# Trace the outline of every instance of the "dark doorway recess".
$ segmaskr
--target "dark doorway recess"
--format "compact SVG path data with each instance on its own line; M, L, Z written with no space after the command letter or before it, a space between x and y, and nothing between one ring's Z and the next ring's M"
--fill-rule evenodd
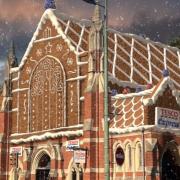
M161 179L164 180L180 180L180 167L178 161L179 157L179 153L177 149L175 148L170 149L168 148L164 153L162 159L162 174Z
M45 155L42 156L39 162L38 167L36 171L36 180L49 180L50 165L50 161L51 161L49 156L45 154Z

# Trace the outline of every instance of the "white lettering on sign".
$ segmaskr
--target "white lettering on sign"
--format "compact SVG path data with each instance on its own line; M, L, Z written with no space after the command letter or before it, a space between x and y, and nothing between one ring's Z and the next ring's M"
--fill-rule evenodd
M180 111L173 110L171 109L156 107L155 110L155 124L160 127L165 128L172 128L179 129L180 127Z
M73 140L67 141L67 144L66 145L67 151L73 151L73 149L78 148L79 148L79 139L77 140Z
M74 153L74 158L73 156L74 163L86 163L86 151L84 150L75 150Z
M11 147L10 150L10 154L19 154L17 155L22 156L22 147Z

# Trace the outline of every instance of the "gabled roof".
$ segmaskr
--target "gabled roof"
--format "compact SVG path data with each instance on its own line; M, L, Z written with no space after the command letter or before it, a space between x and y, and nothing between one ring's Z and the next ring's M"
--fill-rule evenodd
M114 117L113 118L110 122L110 128L119 128L136 127L144 125L144 109L143 100L151 94L153 90L151 89L152 90L148 90L141 92L137 93L123 94L116 95L115 97L112 97L112 113Z
M109 80L123 83L127 84L128 82L134 86L141 85L145 85L149 83L156 85L160 81L162 74L163 69L168 69L170 73L170 76L176 88L180 91L180 50L160 43L154 42L148 39L145 39L139 36L131 34L123 33L110 29L109 28L108 42L109 46L108 48L109 68L108 67L109 74ZM25 62L33 45L37 41L36 39L41 28L46 19L49 19L52 23L61 37L69 44L70 49L76 53L77 55L88 51L88 38L92 21L84 20L79 21L65 15L56 13L56 11L51 9L47 9L44 13L35 32L31 41L25 53L19 66L21 68ZM20 68L15 68L11 71L16 71Z
M172 95L176 98L177 103L180 105L180 92L176 90L175 85L174 87L173 81L169 78L171 77L167 77L160 80L160 81L155 87L153 91L150 96L149 96L145 99L143 101L144 106L146 106L150 105L155 104L158 98L158 97L162 95L168 86L172 91Z
M20 64L18 68L12 68L14 69L10 72L15 72L21 68L22 68L32 48L34 43L40 41L45 40L43 39L37 40L37 38L41 29L42 29L42 25L44 24L47 19L51 21L52 25L54 26L58 33L58 36L56 37L62 37L64 40L68 45L71 51L73 51L78 55L87 51L88 40L89 28L90 21L82 20L83 21L78 21L70 17L67 18L65 15L61 14L59 14L57 15L53 9L47 9L42 16L40 21L34 34L23 57Z
M162 73L163 69L168 69L170 73L170 76L177 89L180 90L180 51L178 48L174 48L160 43L154 42L148 39L145 39L139 36L131 34L123 33L110 29L109 32L109 49L108 47L109 53L109 72L110 80L114 81L114 79L120 79L121 81L128 82L139 85L145 85L149 83L156 85L162 77Z
M161 80L156 86L155 85L152 89L143 91L138 93L121 94L115 95L117 96L112 97L112 111L113 117L110 122L110 128L121 128L134 127L138 127L144 125L144 107L150 105L155 104L159 96L161 96L168 86L172 91L173 96L175 96L177 102L180 106L180 93L176 90L172 80L168 77L162 79Z

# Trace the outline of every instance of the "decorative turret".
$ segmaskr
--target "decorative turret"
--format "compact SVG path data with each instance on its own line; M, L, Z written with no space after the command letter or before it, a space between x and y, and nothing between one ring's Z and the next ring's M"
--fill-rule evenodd
M102 28L102 23L100 5L99 7L97 0L96 2L97 4L95 5L94 12L92 18L92 23L89 35L89 49L90 55L89 53L88 74L88 78L87 89L91 89L95 82L94 78L95 74L104 71L102 70L103 64L103 55L102 51L103 47L102 41L103 37ZM97 76L96 77L98 80ZM96 84L98 84L97 82Z
M11 84L12 74L10 72L12 67L13 68L14 68L18 66L18 62L16 57L15 50L14 42L12 41L10 44L10 46L8 52L6 65L5 74L5 81L3 89L3 96L5 96L10 97L11 95Z
M100 35L101 34L100 32L102 29L102 24L101 13L99 5L96 5L94 11L92 18L92 20L93 24L92 24L89 37L89 43L90 41L89 48L90 52L95 50L99 50L101 47L101 43L102 43Z
M56 9L56 5L54 0L45 0L45 9Z
M95 22L100 22L101 21L101 17L100 6L97 4L95 7L93 16L92 17L92 21Z
M17 59L15 53L15 48L13 40L10 45L10 47L8 53L8 65L9 69L12 68L19 66L18 65Z

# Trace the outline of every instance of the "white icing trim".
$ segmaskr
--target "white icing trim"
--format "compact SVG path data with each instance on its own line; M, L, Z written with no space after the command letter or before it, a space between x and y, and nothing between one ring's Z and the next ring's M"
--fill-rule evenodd
M176 98L177 103L180 105L180 93L176 90L172 81L169 77L165 77L167 78L164 78L156 91L151 98L145 99L143 101L144 106L146 106L154 104L160 95L164 94L163 93L169 84L170 89L171 88L173 96L177 97Z
M167 69L167 56L166 53L167 55L166 51L167 52L165 47L164 49L164 69Z
M120 35L132 38L134 38L144 43L149 43L157 45L160 47L168 48L169 49L173 51L178 51L180 50L176 47L174 47L164 44L163 44L159 42L155 42L151 40L148 38L145 39L141 36L135 35L137 34L127 33L123 33L118 31L114 29L108 28L108 31L111 32L116 33Z
M73 130L75 131L71 131L57 132L56 133L46 132L46 133L41 135L37 135L31 136L27 138L14 139L10 141L13 144L28 143L28 142L41 141L52 138L66 137L75 136L82 136L83 134L83 130L75 130L77 131Z
M146 90L145 90L138 93L134 93L124 94L117 94L117 95L112 97L112 99L123 99L135 97L140 96L145 96L150 95L153 91L154 88Z
M18 108L15 108L10 111L8 112L18 112Z
M57 35L57 36L45 38L39 39L34 41L34 43L46 41L59 38L61 37L61 35Z
M12 79L12 83L14 81L18 81L19 79L19 77L15 77L17 78Z
M66 81L68 82L69 81L82 80L86 78L88 76L86 75L84 76L80 76L73 78L67 79Z
M114 55L113 64L113 68L112 73L114 77L115 75L115 71L117 56L117 34L114 34L114 41L115 39L114 48Z
M179 69L180 67L180 52L178 50L177 52L179 64Z
M151 59L151 55L150 44L148 43L147 45L148 57L149 73L149 81L152 85L152 70Z
M88 64L88 62L77 62L77 65L80 66Z
M131 69L130 80L132 83L133 81L133 56L134 46L134 42L135 42L133 38L132 39L131 49L130 56Z
M84 101L85 97L83 95L81 98L80 96L80 101Z
M67 34L70 24L70 20L69 19L64 33Z
M127 87L135 88L139 86L142 86L140 87L145 88L146 86L145 85L141 85L137 83L133 82L132 83L128 81L122 81L115 77L110 73L108 73L108 80L114 84L117 84L118 86Z
M29 90L29 88L21 88L23 89L18 89L12 90L12 93L18 92L25 91Z
M145 130L153 130L159 132L168 132L178 134L180 134L180 133L179 129L173 129L161 128L155 125L145 125L143 126L136 127L122 128L124 129L116 128L110 128L109 131L111 135L115 135L129 133L140 131L141 132Z
M53 25L56 29L59 34L64 40L68 45L71 51L72 51L76 54L78 54L74 47L69 39L70 38L67 38L60 25L57 18L54 13L54 10L50 9L47 9L44 13L42 17L34 34L32 38L24 55L18 68L15 68L11 69L11 73L19 71L24 65L29 54L37 37L39 34L39 32L42 28L43 23L48 19L52 22Z
M52 129L50 130L53 131L59 131L66 130L70 131L70 130L79 128L83 128L83 124L79 124L77 125L62 127L60 127ZM33 135L39 133L45 133L51 131L49 130L44 130L40 131L31 132L23 133L15 133L11 134L11 137L17 136L15 137L25 135L30 135L28 136Z

